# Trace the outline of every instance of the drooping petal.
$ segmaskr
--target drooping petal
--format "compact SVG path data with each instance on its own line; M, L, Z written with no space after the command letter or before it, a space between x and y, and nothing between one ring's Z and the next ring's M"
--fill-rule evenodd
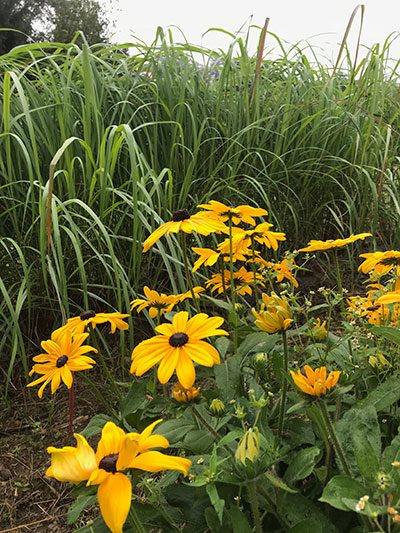
M128 515L131 504L132 486L129 478L125 475L118 472L116 474L108 476L100 485L97 494L102 516L107 525L113 533L122 533L124 524Z
M53 447L48 447L47 452L51 454L51 465L47 470L46 475L55 478L60 481L71 481L74 483L80 483L81 481L88 480L93 471L97 469L97 464L94 451L89 445L84 437L79 434L74 434L77 441L77 448L68 446L60 449Z
M142 453L135 457L130 463L129 468L136 468L151 472L159 472L163 470L178 470L183 472L186 476L191 466L191 462L189 459L172 456L167 455L157 451L147 451L149 452Z

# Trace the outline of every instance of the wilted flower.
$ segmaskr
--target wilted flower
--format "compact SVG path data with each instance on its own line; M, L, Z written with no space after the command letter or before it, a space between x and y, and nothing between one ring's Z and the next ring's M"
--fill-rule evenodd
M298 370L297 374L291 370L290 372L295 383L301 390L307 394L314 396L318 396L326 394L327 390L331 390L337 383L340 375L340 371L331 371L328 377L326 377L326 367L317 368L314 370L310 368L307 364L304 368L304 375L302 371Z
M327 331L325 327L326 325L326 321L324 321L321 325L320 318L317 318L315 324L311 330L314 337L318 342L321 342L326 336L327 335Z
M238 447L236 451L235 456L236 461L241 463L246 464L246 459L249 459L252 463L259 454L260 448L260 438L259 431L257 427L248 429L239 442Z
M79 316L69 319L63 328L68 329L75 335L83 332L89 324L93 329L99 324L109 322L111 327L111 334L115 333L116 329L123 330L127 330L130 325L122 320L130 315L128 314L122 314L118 312L108 313L97 313L93 310L83 311Z
M200 387L196 388L192 386L188 389L184 388L179 382L174 385L172 392L175 399L179 402L183 402L187 403L193 400L199 395Z
M281 330L285 330L289 327L293 320L292 317L292 312L289 304L285 298L278 297L278 295L273 291L270 296L265 293L262 296L263 303L259 312L257 312L253 307L252 312L256 319L255 323L258 328L269 333L274 333Z

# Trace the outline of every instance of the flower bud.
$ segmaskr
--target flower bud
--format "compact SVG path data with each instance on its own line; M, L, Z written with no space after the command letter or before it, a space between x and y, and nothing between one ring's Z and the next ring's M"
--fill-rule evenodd
M254 428L251 428L244 434L239 443L238 447L236 451L235 456L236 461L241 463L246 464L246 459L249 459L252 463L259 454L260 446L260 437L259 432L257 427Z
M326 323L326 321L325 321L321 324L320 320L318 317L314 326L311 330L312 333L315 339L319 342L320 342L326 337L327 333L327 331L325 327Z
M274 333L281 330L285 330L290 326L293 321L292 316L292 312L288 302L284 297L280 298L276 293L272 292L270 296L265 293L262 296L263 302L259 313L253 307L252 312L256 319L255 323L258 328L269 333Z
M214 399L213 399L210 405L210 411L215 415L219 416L223 413L225 409L225 405L224 404L220 399L216 398Z

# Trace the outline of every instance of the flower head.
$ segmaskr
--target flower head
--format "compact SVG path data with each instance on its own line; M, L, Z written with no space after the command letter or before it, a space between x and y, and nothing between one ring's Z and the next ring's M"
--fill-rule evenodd
M195 272L199 267L203 265L208 266L213 266L221 256L225 262L230 260L229 251L226 252L216 251L206 248L201 248L193 247L192 250L200 256L195 262L192 270ZM240 261L244 261L247 259L245 255L247 250L243 250L240 246L240 249L233 251L232 256L233 262ZM229 239L227 241L229 244Z
M60 481L71 481L76 484L86 480L86 486L99 485L97 494L101 512L105 522L113 533L121 533L131 505L132 488L130 479L120 471L132 468L153 472L159 472L163 470L178 470L187 475L191 464L190 460L173 456L169 456L157 451L150 450L154 448L167 448L170 444L164 436L151 434L154 428L162 420L158 420L147 427L140 433L126 433L112 422L107 422L103 428L101 438L98 444L96 454L84 437L78 433L74 435L77 441L77 448L69 446L61 448L50 447L46 450L51 454L51 465L45 474Z
M34 381L28 384L29 387L42 383L44 384L38 389L38 397L42 399L43 391L47 384L51 382L51 389L52 395L57 390L62 380L68 388L71 388L73 381L73 376L72 372L89 369L96 363L92 358L84 355L89 352L97 352L96 349L88 345L82 345L88 336L88 333L84 333L72 335L71 331L67 329L63 326L52 333L51 340L42 341L41 346L47 353L43 353L33 357L34 361L40 363L34 365L29 375L36 373L43 375Z
M189 290L184 293L183 293L176 295L176 299L177 298L179 302L183 302L185 300L189 298L193 298L192 291L190 290ZM195 286L192 290L195 298L198 299L200 298L200 293L204 291L205 290L203 287L199 286Z
M156 327L155 331L161 334L141 342L132 352L132 363L130 372L140 376L155 365L159 363L158 374L159 381L164 384L170 379L175 370L179 381L185 389L190 389L195 381L195 370L193 362L208 367L221 363L218 352L213 346L202 340L206 337L217 335L229 335L226 331L219 328L225 319L218 317L209 317L204 313L200 313L189 319L188 312L182 311L174 315L172 324L165 323Z
M258 225L252 230L245 230L233 236L232 241L235 246L243 245L249 246L252 240L261 243L259 244L264 244L267 248L271 248L274 250L278 250L278 241L282 241L286 240L285 233L277 232L269 230L273 225L267 222L265 222Z
M221 221L225 222L231 219L234 224L238 224L242 222L255 226L256 223L253 217L267 216L268 212L264 209L260 208L256 208L246 205L241 205L237 207L228 206L218 201L211 200L208 204L200 204L199 207L209 211L211 216Z
M189 402L193 400L199 395L200 387L196 388L192 386L188 389L184 388L178 381L174 386L172 390L172 394L176 401L185 403Z
M362 264L358 267L358 271L361 271L365 274L369 273L373 271L378 274L386 274L395 266L399 267L400 263L400 251L391 250L389 251L368 253L362 254L359 256L365 259Z
M279 263L275 263L266 261L260 257L256 257L255 260L256 263L260 263L262 267L265 267L271 271L275 276L275 281L280 284L285 278L289 281L297 288L299 284L292 272L294 269L298 268L291 259L284 259ZM250 258L249 262L253 260Z
M143 289L146 299L136 299L131 302L131 311L136 307L138 313L148 306L148 309L150 317L153 318L165 312L170 312L180 299L176 295L171 295L167 296L166 294L162 293L161 294L154 290L150 290L146 285Z
M237 271L233 273L233 283L236 290L237 294L242 295L247 294L252 295L252 290L250 284L254 283L254 276L252 272L248 272L243 266ZM206 281L206 288L212 286L211 293L217 290L220 295L223 291L224 283L226 289L230 289L231 283L231 274L229 270L224 270L224 279L223 281L221 273L214 274L210 279ZM256 278L260 285L264 286L262 275L256 273Z
M274 333L281 330L285 330L289 327L293 320L292 317L292 311L286 299L279 297L276 293L272 292L270 296L265 293L262 296L263 303L259 312L257 312L253 307L252 312L256 319L255 323L258 328L269 333Z
M122 320L130 315L128 314L122 314L117 312L111 313L97 313L93 310L83 311L79 316L69 319L63 328L70 330L73 335L83 333L85 329L89 324L94 328L99 324L109 322L111 327L111 333L115 333L116 329L123 330L127 330L130 325Z
M318 396L326 394L327 390L331 390L337 383L340 375L340 371L331 371L328 377L326 377L326 367L323 366L314 370L310 368L307 364L302 371L298 370L297 374L290 370L290 372L295 383L303 392L312 396Z
M245 465L247 459L253 462L255 458L259 455L260 447L260 437L258 428L254 427L247 430L241 439L238 445L235 455L236 462L240 462Z
M192 233L193 231L202 235L208 235L213 232L220 233L226 230L225 225L220 221L212 219L207 211L201 211L192 215L185 209L173 213L172 221L167 222L163 224L152 233L143 243L143 253L147 252L150 247L165 234L167 237L173 233L177 233L181 232L188 233Z
M312 333L314 338L319 342L323 340L326 336L327 335L327 331L325 327L326 325L326 321L325 321L321 324L320 318L317 318L315 323L311 330Z
M333 248L342 247L354 242L360 239L364 240L367 236L368 237L373 235L369 233L362 233L360 234L352 235L347 238L343 239L330 240L326 241L312 240L308 243L307 247L297 250L300 251L307 251L305 252L314 251L323 251L328 250Z

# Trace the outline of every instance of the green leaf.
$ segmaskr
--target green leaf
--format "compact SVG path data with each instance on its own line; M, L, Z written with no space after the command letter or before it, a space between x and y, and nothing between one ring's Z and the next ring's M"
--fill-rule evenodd
M285 522L292 528L302 523L307 520L310 524L317 522L325 533L339 533L335 526L331 523L321 509L308 498L300 494L293 494L286 492L279 498L278 509L281 516L285 518ZM308 529L308 531L314 533L314 529Z
M400 379L394 376L392 376L379 385L364 399L357 404L357 408L361 409L373 405L377 412L378 412L387 408L396 402L400 399Z
M252 528L249 523L244 514L237 506L231 506L228 513L231 519L233 533L252 533Z
M378 337L380 336L398 345L400 345L400 330L397 328L386 326L375 326L371 328L371 332Z
M297 453L291 461L285 473L283 478L286 483L290 485L296 481L304 479L310 475L313 471L315 465L320 452L319 448L315 447L309 447L301 450Z
M74 523L79 517L82 511L87 507L96 503L97 499L97 494L93 494L89 495L85 494L80 494L77 498L71 505L67 512L67 524L70 525Z
M120 411L123 418L124 418L130 414L134 413L141 408L145 406L148 401L146 398L146 392L147 382L144 380L133 382L126 396L122 398L120 405Z
M183 418L176 419L171 419L163 422L158 425L154 430L154 434L158 434L162 435L172 444L182 441L187 433L196 428L192 420Z
M310 520L307 519L298 523L292 528L291 528L289 533L310 533L312 530L312 533L322 533L322 526L319 522Z
M104 426L109 420L115 422L111 417L105 414L98 414L93 417L83 431L79 432L87 439L94 435L101 433Z
M240 361L237 356L233 356L219 365L214 365L214 370L217 386L222 400L227 402L237 397L240 380Z
M218 494L217 488L216 488L215 484L207 484L206 489L207 493L210 499L210 501L214 508L216 512L221 525L222 525L222 521L223 513L225 505L225 500L221 499Z
M361 409L357 408L353 408L346 412L344 416L336 423L336 432L351 472L356 478L360 478L359 468L355 454L353 437L354 433L358 433L357 439L364 439L364 441L369 443L376 457L381 457L381 438L380 427L378 422L377 413L374 407L371 405ZM341 463L337 461L338 466L341 470Z
M184 443L184 447L188 448L196 454L200 454L209 452L214 442L214 438L209 432L208 430L197 429L189 432L185 435L183 443Z
M348 511L348 507L343 500L344 497L358 501L362 496L368 495L368 493L363 485L348 476L339 475L333 477L327 484L319 501L327 503L333 507L341 510Z
M225 336L223 336L218 338L215 342L215 345L222 359L226 357L225 356L231 343L230 339Z
M241 359L250 353L259 352L267 352L271 350L275 345L279 337L279 334L269 334L265 332L257 332L246 336L240 345L237 352Z
M369 441L365 437L364 433L360 431L355 431L353 434L354 451L358 466L361 473L364 478L369 481L373 481L375 478L379 470L379 463L376 455Z
M400 435L398 435L391 441L390 445L385 448L382 459L381 464L383 471L388 472L393 468L391 464L395 461L400 461Z

